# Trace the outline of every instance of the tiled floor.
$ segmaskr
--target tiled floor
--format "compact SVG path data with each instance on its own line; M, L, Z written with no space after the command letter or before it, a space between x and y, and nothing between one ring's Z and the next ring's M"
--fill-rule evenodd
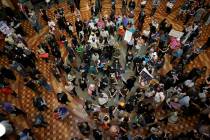
M37 64L38 68L43 74L47 79L47 80L53 87L53 91L49 93L42 88L42 94L46 100L48 104L49 109L47 111L42 113L47 121L50 125L46 129L42 128L37 128L33 130L35 137L39 140L68 140L75 136L83 137L80 134L76 125L77 122L83 120L90 120L86 116L82 107L81 100L77 99L72 99L70 96L71 102L68 107L71 111L70 116L66 120L62 121L54 120L52 111L59 105L55 96L55 93L63 89L63 84L56 81L53 77L51 73L52 64L39 60ZM13 89L16 89L19 94L21 95L21 99L15 99L12 97L5 97L0 94L0 101L9 101L15 104L27 112L27 118L17 117L11 117L12 122L14 122L18 129L18 131L26 127L29 127L35 116L39 112L32 106L32 99L35 95L32 91L23 86L23 78L18 76L18 77L15 83L13 83ZM184 0L179 0L176 4L172 13L173 14L167 15L165 12L165 8L166 0L162 0L164 1L160 6L158 10L155 15L155 18L159 21L166 17L172 24L174 28L181 31L183 29L182 22L175 19L178 8L183 1ZM31 27L27 20L22 23L28 34L27 41L30 47L35 51L37 46L43 39L43 37L48 30L44 21L40 19L42 27L40 34L36 34ZM178 133L183 131L190 130L196 123L196 116L193 117L181 119L177 125L169 126L164 126L164 128L173 133ZM210 71L210 60L209 58L210 54L209 50L199 55L192 63L187 66L187 71L194 67L208 66L208 74ZM81 15L83 19L88 19L90 16L90 9L88 0L81 0ZM202 27L202 35L198 39L196 46L199 47L204 44L209 35L210 27ZM109 14L111 10L111 0L102 0L102 14ZM71 12L70 14L69 8L66 3L61 3L58 7L63 7L65 11L68 20L74 23L75 21L75 17ZM120 15L121 7L121 0L116 0L116 13ZM162 73L166 73L171 68L170 64L166 62L166 64L162 70ZM148 0L148 3L146 7L146 13L149 14L151 9L151 0ZM0 64L8 66L8 61L4 58L0 58ZM53 7L47 11L49 16L53 19L53 11L56 9ZM150 17L146 17L144 28L148 27L148 23L150 23L151 19ZM138 7L135 12L135 19L137 18L139 10ZM162 113L161 111L156 113L161 117Z

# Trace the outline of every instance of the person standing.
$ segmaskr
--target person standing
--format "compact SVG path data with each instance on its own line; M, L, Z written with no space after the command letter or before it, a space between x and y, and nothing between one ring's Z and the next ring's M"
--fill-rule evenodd
M95 4L94 3L91 7L91 13L92 17L93 17L97 16L98 12L98 10Z
M198 23L199 22L200 22L202 17L206 11L203 7L200 7L195 13L194 18L194 22Z
M27 18L29 11L27 6L21 3L16 4L19 6L20 16L21 19L27 19Z
M75 5L78 10L80 10L80 0L75 0L74 3L75 1Z
M30 12L29 15L30 17L28 19L32 26L34 30L38 33L39 33L40 28L40 24L39 24L37 16L36 16L34 11Z
M134 0L132 0L130 1L128 7L129 5L129 10L131 11L135 10L135 8L136 4Z
M172 52L172 56L171 63L173 63L177 58L181 58L183 54L183 49L181 48L179 48L177 49Z
M13 124L8 121L10 120L3 120L0 122L1 130L1 131L0 137L3 138L2 136L8 136L12 134L15 130L14 131L14 126L12 125ZM5 129L5 132L4 131L3 128ZM3 133L1 132L3 132L5 133Z
M73 25L69 22L67 20L66 25L66 31L71 38L73 34Z
M33 136L33 132L32 134L31 129L25 128L24 130L23 128L23 132L22 130L18 135L18 140L34 140Z
M54 21L49 18L48 21L49 32L52 34L54 34L56 25Z
M35 122L34 120L32 127L38 128L39 127L45 127L45 129L48 125L48 124L45 120L43 115L42 114L38 114L35 118Z
M111 0L112 8L112 10L116 10L115 9L116 0Z
M33 102L34 108L35 106L38 110L39 111L45 111L43 110L48 109L47 104L43 97L39 96L37 96L33 98Z
M82 75L81 79L79 79L79 85L83 92L87 87L87 83L88 79L87 80L87 75L84 71L81 75Z
M58 102L63 103L61 104L66 104L71 101L69 100L67 94L64 92L59 92L61 93L57 93L57 98Z
M144 9L143 8L139 14L138 21L138 27L139 31L141 31L144 23L144 20L146 16Z
M125 15L126 13L127 1L128 0L122 0L122 15Z
M18 96L16 92L11 89L11 87L7 86L3 86L1 87L0 88L0 93L6 95L11 95L15 97L16 98L18 98Z
M70 9L71 13L74 13L74 7L75 9L74 4L75 4L74 0L67 0L67 4L69 5L71 10Z
M159 6L160 2L160 0L152 0L152 10L150 16L153 16L154 15L156 11L158 6Z
M1 106L3 109L5 111L10 114L15 114L17 116L18 115L22 115L26 116L26 113L22 110L18 108L14 105L8 102L4 102Z
M65 86L65 90L71 95L75 97L78 97L78 95L76 91L75 87L73 83L69 81L69 83L68 81L66 85Z
M50 7L50 4L51 0L45 0L46 4L49 10Z
M83 23L78 17L75 23L77 35L79 36L79 32L83 30Z
M130 77L129 79L127 79L126 83L124 80L123 82L126 88L130 91L131 91L131 90L134 86L134 82L135 84L136 78L134 76Z
M102 6L101 4L101 0L96 0L95 3L95 5L96 11L101 12Z
M49 20L49 18L47 14L47 11L41 7L40 10L40 14L42 18L45 22L48 22Z
M167 4L166 5L166 13L169 14L172 12L172 7L173 9L175 2L176 4L176 0L168 0Z

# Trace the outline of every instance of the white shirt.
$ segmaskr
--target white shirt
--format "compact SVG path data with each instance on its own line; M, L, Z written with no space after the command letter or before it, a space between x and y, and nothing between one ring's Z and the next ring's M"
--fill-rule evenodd
M56 25L54 21L48 21L48 26L53 30L55 30L55 27Z
M99 56L97 52L96 54L92 54L92 59L93 61L97 61L99 58Z
M186 80L184 83L185 86L189 87L189 88L194 86L194 82L191 80Z
M160 103L164 101L165 97L164 93L162 92L157 92L154 98L154 99L156 103Z
M46 3L49 3L51 1L49 0L45 0Z
M104 31L106 30L102 31L101 31L100 35L104 38L109 36L109 35L108 31Z
M108 41L109 45L114 46L115 44L115 38L112 36L110 36L110 39Z
M88 24L91 29L92 29L96 28L94 26L94 24L95 23L91 22Z
M190 97L189 96L185 96L179 100L180 105L184 106L189 107Z

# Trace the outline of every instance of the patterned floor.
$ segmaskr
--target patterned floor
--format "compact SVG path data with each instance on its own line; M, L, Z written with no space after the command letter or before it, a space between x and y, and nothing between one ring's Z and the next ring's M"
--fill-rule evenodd
M59 105L55 96L55 93L63 89L63 85L54 80L50 70L51 70L52 64L39 60L37 64L39 69L47 79L48 82L52 84L53 88L53 91L49 93L43 89L41 91L48 104L49 109L45 112L42 113L47 121L50 125L46 129L42 128L37 128L33 130L35 137L39 140L68 140L73 137L77 136L82 137L80 134L76 125L77 122L83 120L88 119L84 114L81 103L77 99L73 99L69 97L72 101L68 106L71 111L70 116L66 120L62 121L55 120L52 113L55 108ZM23 79L17 75L17 81L13 84L13 88L21 95L21 99L15 99L12 97L5 97L0 94L0 101L7 101L11 102L15 104L27 112L27 118L19 117L11 117L12 122L14 122L17 127L18 131L30 126L35 116L39 112L32 106L32 99L35 95L32 91L23 86ZM30 47L35 51L37 46L42 39L43 41L43 37L48 30L44 21L40 18L40 22L42 26L42 31L38 34L35 33L28 21L24 21L22 24L24 28L28 34L27 41ZM181 31L183 29L182 22L175 19L178 8L184 0L179 0L176 4L172 13L168 16L165 11L166 0L161 0L165 2L161 4L154 17L159 21L166 17L172 24L174 28ZM173 125L163 126L166 130L174 133L178 133L192 129L196 123L196 116L193 117L181 119L177 125ZM210 56L209 50L199 55L194 61L187 66L187 71L195 67L208 66L208 73L210 73L210 60L208 56ZM57 7L57 5L48 10L48 15L53 19L53 13L56 8L60 7L64 8L66 15L67 19L73 23L75 22L75 15L71 13L69 8L66 3L60 3ZM89 1L85 0L81 0L81 13L82 19L89 19L90 13ZM209 35L210 27L202 27L202 35L197 39L196 48L202 46L205 42ZM102 0L102 15L106 14L110 14L111 8L111 0ZM121 13L121 0L116 0L116 13L119 14ZM161 73L165 73L173 67L167 61ZM148 4L146 6L146 11L147 15L151 12L151 0L148 0ZM4 58L0 58L0 64L8 66L8 61ZM144 28L148 27L148 23L151 21L151 17L146 17ZM135 19L138 17L139 7L135 11ZM164 114L160 111L157 111L157 116L161 116ZM138 133L140 131L135 131ZM3 43L0 44L3 45Z

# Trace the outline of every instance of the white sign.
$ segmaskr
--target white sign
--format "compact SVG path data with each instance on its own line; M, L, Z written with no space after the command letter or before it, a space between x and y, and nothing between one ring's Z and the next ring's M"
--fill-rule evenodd
M6 23L2 21L0 21L0 30L3 34L8 35L12 34L13 30L12 29L8 27Z
M149 81L153 79L153 77L146 68L143 68L141 72L140 73L141 78L145 80L143 81Z
M172 29L169 34L169 36L176 37L174 38L179 38L180 39L183 35L185 33L178 31L177 31L173 29Z
M125 37L124 35L124 40L128 42L131 40L132 36L132 32L131 32L127 30L126 29Z

